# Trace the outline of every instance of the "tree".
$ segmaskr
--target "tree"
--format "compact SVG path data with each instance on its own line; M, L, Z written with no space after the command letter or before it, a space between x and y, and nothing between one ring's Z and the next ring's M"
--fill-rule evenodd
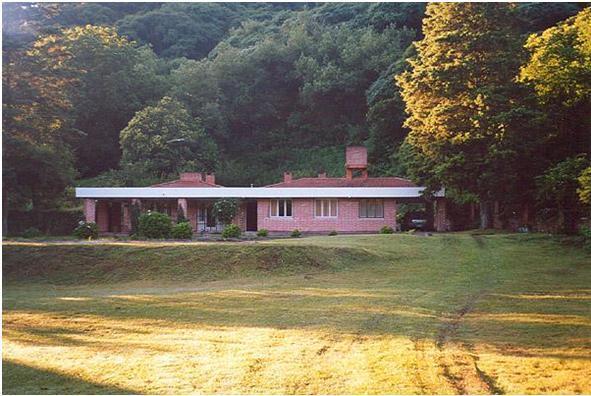
M531 35L525 45L530 54L530 58L520 70L519 81L533 86L548 116L551 130L551 139L548 143L553 149L547 154L552 166L564 159L578 154L591 152L591 116L591 45L591 8L587 8L568 20L541 33Z
M535 151L536 140L531 135L539 130L531 125L531 118L535 119L535 111L523 105L523 99L528 93L514 81L519 69L521 54L519 33L514 25L513 7L507 4L472 3L468 4L442 3L428 5L423 25L424 39L416 43L417 56L410 59L411 70L403 73L397 78L408 115L405 125L410 131L406 141L411 147L406 151L412 156L408 164L411 174L429 187L431 191L444 186L452 198L461 202L478 200L481 210L481 228L487 228L490 223L492 202L509 196L508 192L517 190L518 182L528 178L519 161L527 151ZM520 148L520 142L531 142L533 146Z
M589 171L583 171L584 158L591 153L591 90L591 8L586 8L573 17L538 34L532 34L527 40L525 46L531 57L520 70L519 81L533 86L548 118L549 138L546 145L553 148L545 153L547 169L539 179L539 197L544 198L544 202L558 210L559 226L569 232L574 232L575 218L581 211L580 203L589 203ZM576 198L576 187L578 187L580 202Z
M192 117L181 102L169 97L163 97L157 105L148 107L136 113L127 126L121 132L120 143L123 154L122 163L122 168L141 168L146 174L157 176L163 179L184 170L193 170L214 171L216 164L217 149L214 142L204 131L199 120Z
M580 156L568 158L547 170L544 174L536 178L539 187L538 192L538 198L544 205L546 201L550 201L557 208L558 216L558 225L560 229L568 233L572 233L576 231L576 221L580 213L578 202L577 189L579 185L578 179L586 168L590 165L585 156Z
M239 206L239 201L236 199L223 198L225 199L219 199L214 202L213 209L216 218L220 221L225 225L229 225L232 221L238 212Z
M591 166L583 170L580 176L578 177L579 187L577 191L579 199L582 203L587 205L591 205Z
M588 101L591 96L591 8L586 8L573 17L562 23L548 29L539 34L532 34L527 40L525 47L531 52L531 59L521 68L520 80L524 82L531 82L539 96L545 101L560 101L568 106L583 101Z
M41 67L57 75L64 74L71 83L69 87L60 91L69 98L72 105L73 128L78 131L77 137L69 140L77 156L77 165L83 176L93 176L118 164L120 157L118 144L119 134L136 111L144 107L147 103L159 99L167 87L161 64L150 49L139 47L118 34L114 28L86 25L62 30L58 33L42 36L35 42L30 54Z
M42 62L20 42L8 40L3 47L3 125L2 134L3 148L3 180L4 226L6 226L7 209L45 209L58 207L63 201L65 187L71 183L76 173L73 166L73 157L68 143L73 131L71 114L72 104L68 93L72 88L73 81L66 71L45 68Z

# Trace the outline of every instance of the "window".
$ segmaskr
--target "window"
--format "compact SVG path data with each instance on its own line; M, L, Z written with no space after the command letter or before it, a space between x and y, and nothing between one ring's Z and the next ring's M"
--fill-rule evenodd
M270 217L292 217L292 201L288 199L280 199L278 200L271 200L270 211Z
M379 199L367 199L365 200L360 200L359 205L359 218L384 218L383 200Z
M337 199L323 199L321 200L315 200L315 217L337 217Z

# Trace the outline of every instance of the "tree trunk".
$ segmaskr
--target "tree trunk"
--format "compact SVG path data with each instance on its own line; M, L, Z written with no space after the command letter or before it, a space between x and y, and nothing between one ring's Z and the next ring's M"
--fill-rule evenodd
M480 204L480 229L485 229L490 228L491 210L491 206L489 201L481 201Z

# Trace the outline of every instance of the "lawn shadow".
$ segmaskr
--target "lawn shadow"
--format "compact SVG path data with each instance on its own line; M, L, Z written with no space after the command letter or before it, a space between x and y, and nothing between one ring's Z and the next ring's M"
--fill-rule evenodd
M302 287L286 290L258 288L253 290L231 289L174 294L112 295L94 296L79 300L52 298L53 303L44 303L40 306L5 307L5 313L22 312L52 316L92 318L92 325L88 330L88 336L116 325L111 331L129 332L134 322L143 321L155 331L173 326L205 329L226 328L262 328L330 331L334 334L365 336L399 336L415 339L437 340L456 309L472 302L466 297L450 304L450 311L443 310L446 302L436 289L411 291L403 289L383 290ZM508 297L491 294L480 297L486 304L476 305L462 320L457 337L469 343L504 348L516 345L540 350L575 347L582 339L591 337L591 322L585 313L586 299L557 301L548 299L524 300L507 307L504 303ZM13 335L22 341L25 334L27 342L54 345L70 344L91 345L78 335L85 333L78 326L55 328L42 322L30 323L25 320L14 322L9 319L5 324L6 336L10 339ZM574 291L579 298L586 291Z
M3 382L2 389L2 394L134 394L134 391L117 386L94 383L65 374L33 367L3 359L2 364L2 378Z

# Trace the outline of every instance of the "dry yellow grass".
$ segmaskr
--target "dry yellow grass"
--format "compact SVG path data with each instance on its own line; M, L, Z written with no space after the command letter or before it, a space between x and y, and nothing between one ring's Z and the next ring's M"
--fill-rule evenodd
M398 235L356 237L316 238L268 243L281 245L348 246L378 252L384 260L338 271L319 271L296 275L271 274L255 277L189 283L143 282L81 286L47 285L16 282L4 287L3 338L3 384L5 393L361 393L377 394L532 393L591 393L591 301L589 257L580 251L568 249L543 239L531 241L502 236L483 237L478 241L467 235L425 238Z

